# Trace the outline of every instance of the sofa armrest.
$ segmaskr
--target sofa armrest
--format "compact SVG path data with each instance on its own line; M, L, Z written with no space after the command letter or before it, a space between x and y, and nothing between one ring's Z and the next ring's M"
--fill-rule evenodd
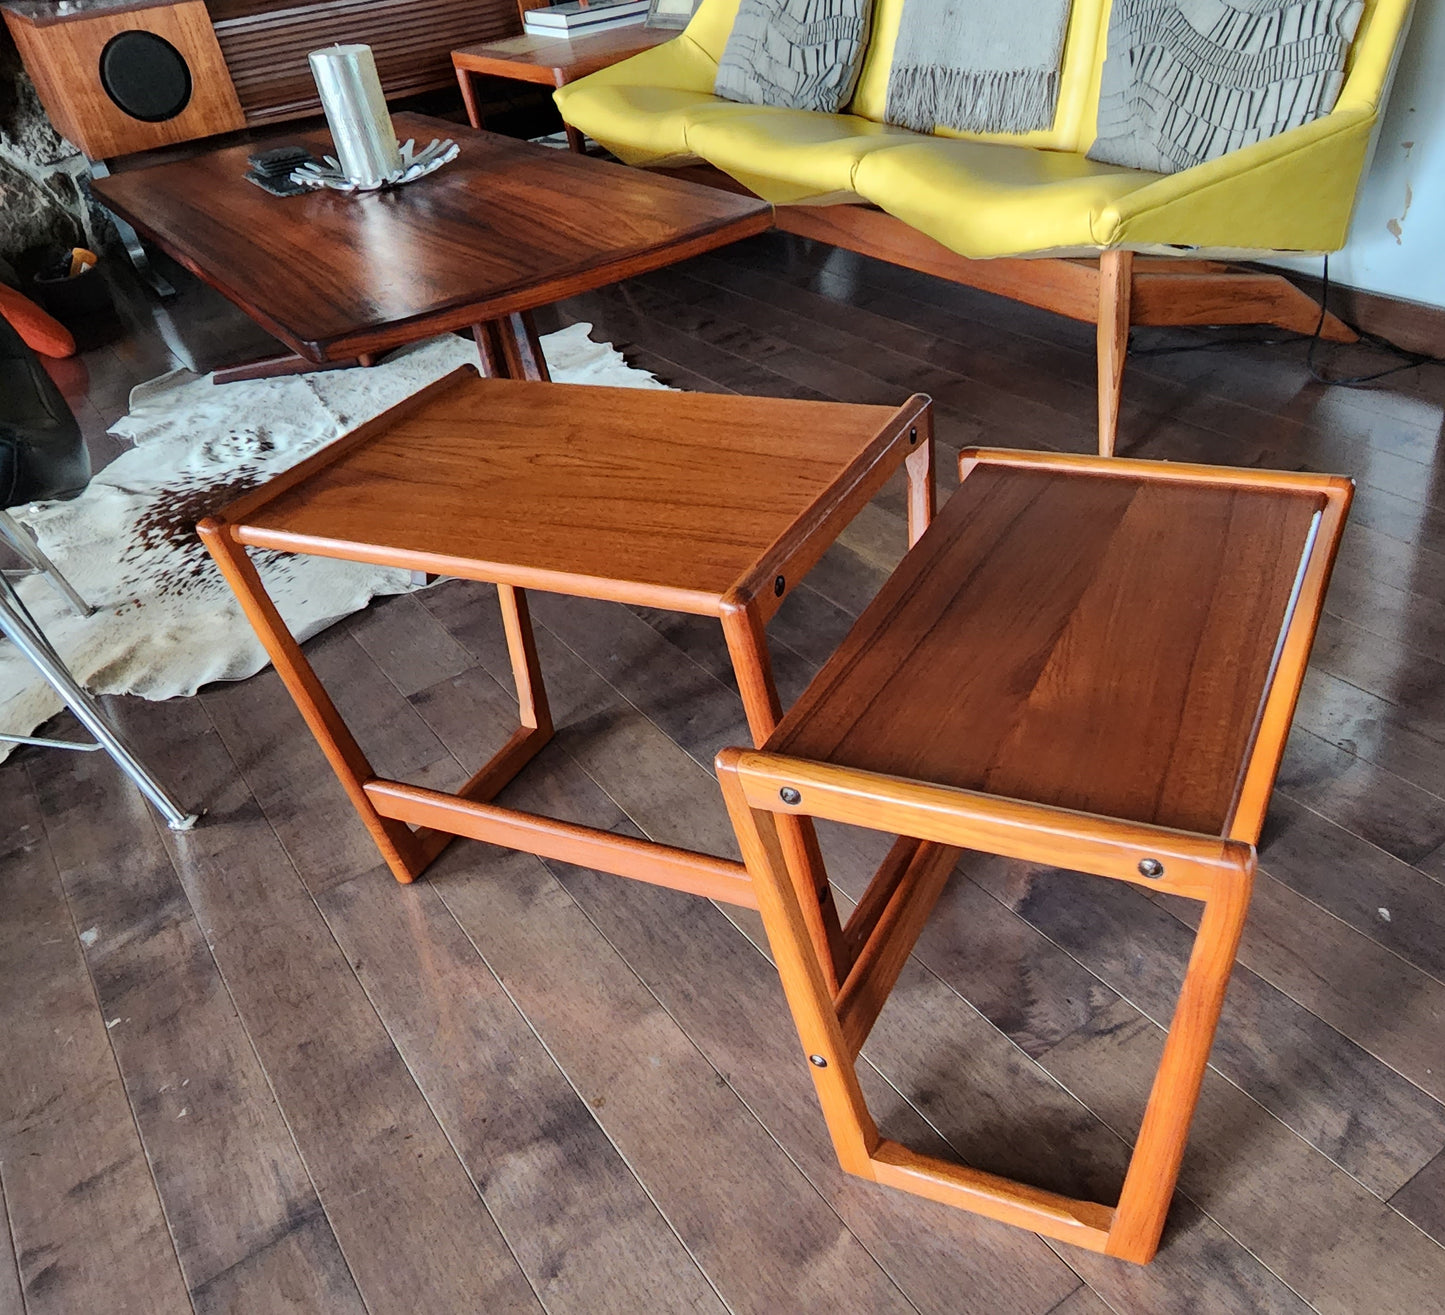
M1095 219L1097 241L1103 247L1144 247L1159 244L1247 250L1332 251L1343 247L1377 115L1373 107L1342 108L1308 124L1159 180L1128 194L1100 210Z

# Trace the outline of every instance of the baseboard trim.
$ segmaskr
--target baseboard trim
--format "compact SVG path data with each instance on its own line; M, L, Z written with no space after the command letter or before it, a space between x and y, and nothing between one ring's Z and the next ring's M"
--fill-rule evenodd
M1329 292L1329 309L1353 327L1384 339L1402 349L1435 357L1445 357L1445 308L1346 286L1331 281ZM1291 271L1284 271L1288 278L1318 302L1323 290L1323 279Z

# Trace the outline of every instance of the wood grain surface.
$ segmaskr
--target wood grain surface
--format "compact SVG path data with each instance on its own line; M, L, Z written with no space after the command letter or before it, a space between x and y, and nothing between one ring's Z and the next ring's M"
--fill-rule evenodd
M7 1005L0 1013L0 1045L9 1060L0 1067L0 1160L12 1253L26 1310L40 1315L103 1308L140 1315L147 1310L178 1310L189 1305L166 1218L108 1039L113 1020L99 1011L82 952L84 928L74 926L46 834L46 821L28 779L11 771L6 794L13 842L0 860L0 887L7 912L0 924L0 986Z
M423 562L433 571L530 587L632 599L718 615L723 594L752 580L757 564L780 553L784 569L805 545L786 536L801 521L812 533L845 494L892 445L911 413L897 409L520 382L465 377L372 438L321 454L300 486L275 485L222 512L245 544L330 555Z
M402 139L454 138L462 148L458 160L402 190L349 196L324 190L298 197L275 198L245 180L246 157L266 144L249 143L96 181L102 200L295 351L315 361L345 359L537 306L761 232L772 222L767 204L408 113L393 119ZM324 131L291 136L320 153L333 149Z
M5 21L49 117L58 131L90 157L98 160L233 131L246 123L203 0L180 0L176 3L150 5L139 12L100 12L67 22L37 23L12 11L5 11ZM146 122L129 115L111 100L99 76L99 59L108 42L120 33L137 29L152 32L178 50L190 68L192 95L180 113L163 122Z
M867 612L866 619L771 740L770 750L786 755L1182 830L1222 835L1228 828L1314 521L1323 506L1321 496L1126 478L1100 479L983 466L966 478L926 539ZM1168 531L1189 524L1188 536Z
M51 844L73 916L89 934L81 941L119 1071L130 1098L151 1171L160 1189L185 1283L202 1309L266 1308L281 1289L316 1310L359 1315L364 1305L240 1018L159 836L130 837L116 822L127 814L74 791L63 761L51 760L37 774L37 787L54 835ZM126 935L115 932L130 919Z

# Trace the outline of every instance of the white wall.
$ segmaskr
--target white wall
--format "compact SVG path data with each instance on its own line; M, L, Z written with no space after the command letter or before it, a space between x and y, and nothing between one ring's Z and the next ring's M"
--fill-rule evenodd
M1414 17L1386 109L1373 161L1358 201L1347 247L1330 257L1330 275L1335 282L1445 308L1445 0L1416 0ZM1286 262L1292 267L1318 276L1320 260Z

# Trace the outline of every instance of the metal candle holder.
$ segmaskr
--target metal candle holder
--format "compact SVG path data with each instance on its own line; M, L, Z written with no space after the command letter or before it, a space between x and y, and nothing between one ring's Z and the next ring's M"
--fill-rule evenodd
M310 161L298 167L291 175L292 181L300 185L315 188L326 188L347 193L375 191L403 185L433 172L459 155L459 147L450 139L434 140L420 151L415 150L415 139L409 139L398 147L400 164L396 170L378 181L361 183L348 176L336 157L325 156L322 163Z
M371 48L365 44L337 45L309 53L309 61L335 147L335 156L324 156L324 164L308 162L291 173L292 181L301 186L329 188L345 192L372 191L403 185L440 167L459 153L454 142L434 140L418 153L414 141L399 143L388 111Z

